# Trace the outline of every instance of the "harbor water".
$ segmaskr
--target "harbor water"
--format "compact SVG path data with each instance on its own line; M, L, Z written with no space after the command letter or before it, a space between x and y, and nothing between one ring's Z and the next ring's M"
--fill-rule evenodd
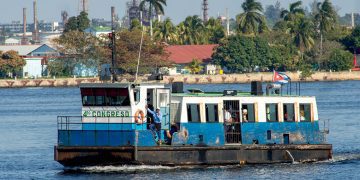
M301 95L309 95L317 97L319 116L321 120L330 120L330 133L327 141L333 145L333 159L328 161L312 163L304 163L261 165L229 166L195 167L136 166L101 166L70 168L65 168L53 160L53 148L57 140L57 125L56 116L61 115L72 115L77 116L81 115L81 100L79 88L34 88L0 89L0 179L115 179L207 179L341 179L360 179L360 81L344 81L340 82L320 82L302 83ZM185 85L185 88L197 88L207 91L222 91L226 89L236 89L244 91L250 91L250 84L209 84L207 85Z

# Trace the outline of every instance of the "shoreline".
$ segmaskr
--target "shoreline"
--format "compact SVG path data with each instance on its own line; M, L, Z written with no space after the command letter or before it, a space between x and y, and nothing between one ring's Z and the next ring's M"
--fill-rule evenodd
M174 82L183 82L186 84L209 84L244 83L249 83L252 81L256 81L271 82L273 74L272 72L260 72L258 73L230 74L218 75L186 75L164 76L162 81L147 81L149 75L141 76L139 79L140 82L152 82L163 83L168 84ZM90 83L101 82L98 77L93 78L70 78L48 79L17 79L19 80L8 79L0 80L0 88L12 88L35 87L70 87L77 86L82 83ZM360 80L360 71L343 71L341 72L316 72L308 78L304 80L301 80L299 72L288 72L286 73L292 80L294 82L300 81L305 82L328 81L341 81L356 80ZM119 82L126 83L133 82L134 80L133 76L119 76Z

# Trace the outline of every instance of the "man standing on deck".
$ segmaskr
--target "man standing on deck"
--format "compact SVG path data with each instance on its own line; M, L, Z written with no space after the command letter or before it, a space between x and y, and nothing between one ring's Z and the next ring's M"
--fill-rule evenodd
M151 114L152 114L154 121L154 123L150 125L150 128L154 133L155 131L158 138L158 144L161 145L161 125L162 113L160 112L160 108L156 108L156 111L155 112L148 108L148 106L146 106L147 111Z

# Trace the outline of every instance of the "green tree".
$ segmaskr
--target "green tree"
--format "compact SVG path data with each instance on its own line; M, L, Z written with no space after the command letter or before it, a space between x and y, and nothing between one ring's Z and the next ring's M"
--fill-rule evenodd
M70 17L67 23L64 28L64 33L71 31L80 31L82 32L89 27L90 27L90 21L86 12L82 11L79 16L75 17Z
M187 66L185 68L189 70L191 74L198 74L203 70L203 66L201 65L201 61L198 59L193 59L191 63Z
M131 32L133 30L141 30L141 24L139 20L137 19L133 19L131 22L130 27Z
M336 24L337 14L332 4L329 0L324 0L324 2L319 2L317 5L317 12L313 13L315 14L315 23L320 33L320 55L324 54L323 53L323 35L331 30L333 30L334 29Z
M353 56L350 52L339 49L335 49L332 53L328 64L328 69L336 71L340 71L347 70L351 69L352 65L352 60Z
M90 34L79 31L71 31L64 34L58 38L54 39L53 42L57 50L64 55L60 57L53 60L53 63L50 63L49 67L50 71L50 74L55 75L59 75L59 64L63 64L64 69L60 70L62 75L72 75L75 66L80 64L89 67L98 67L101 62L105 61L109 56L106 56L106 52L108 48L104 48L104 45L99 44L99 40L95 37Z
M204 26L199 16L195 15L196 16L189 16L182 22L177 26L177 30L179 38L179 44L187 44L185 45L194 44L204 44L204 39L206 39L206 37L204 37Z
M289 10L283 10L281 13L281 18L285 19L283 20L286 21L294 21L296 20L298 16L303 16L305 15L305 11L304 10L301 6L302 5L302 1L298 1L289 5Z
M116 47L117 51L116 56L116 68L120 69L124 73L134 74L136 73L138 57L139 53L141 38L141 31L139 30L127 31L129 30L125 30L116 32ZM171 66L172 63L168 60L168 55L165 50L165 46L161 43L154 43L148 35L144 34L143 42L140 61L139 69L139 73L141 74L154 72L157 68L167 66L165 67ZM102 44L106 44L110 42L107 38ZM108 54L107 57L110 57L110 51L107 51ZM110 58L108 58L106 62L110 63Z
M222 42L216 50L212 57L213 61L216 65L222 65L220 66L225 67L230 71L235 73L242 72L251 72L257 69L262 70L266 70L272 67L272 63L273 59L272 52L268 42L262 38L257 36L255 37L251 37L240 35L235 36L231 36L227 39Z
M5 74L10 73L15 74L20 71L21 71L24 66L26 65L26 61L22 58L19 55L16 51L10 51L4 52L4 53L0 51L0 72L5 75Z
M152 24L153 12L154 9L156 13L164 14L164 7L162 6L166 6L166 0L142 0L139 6L142 11L144 11L148 10L149 13L148 18L149 16L150 28L150 35L152 38L153 34L153 29ZM146 4L147 5L149 6L147 10L146 8Z
M236 17L238 25L238 31L243 33L246 34L255 34L263 32L267 30L266 20L262 13L263 9L261 3L254 0L247 0L242 4L242 8L244 12L240 14Z
M221 23L222 22L218 19L210 18L205 24L205 31L207 34L208 43L214 44L218 44L222 38L223 39L225 36L225 30Z
M351 34L347 36L343 39L342 38L342 42L346 47L349 51L353 52L357 51L355 50L360 47L360 26L357 26L352 32Z
M176 32L176 28L171 21L171 19L170 18L166 18L164 22L161 23L160 21L159 25L155 28L154 36L155 40L162 42L171 43L176 42L178 38L178 36Z
M293 41L295 45L299 48L300 52L305 52L305 50L308 50L313 47L314 43L313 35L313 31L314 27L312 22L308 19L304 17L302 17L292 28L290 31L293 37Z

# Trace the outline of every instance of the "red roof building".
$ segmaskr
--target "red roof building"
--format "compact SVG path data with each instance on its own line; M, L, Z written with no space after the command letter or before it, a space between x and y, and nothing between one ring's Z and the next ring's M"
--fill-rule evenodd
M170 55L169 59L175 63L178 64L186 64L191 63L193 59L198 59L202 61L203 63L207 63L211 61L211 57L214 51L214 48L218 46L217 44L213 44L211 45L172 45L167 47L166 50Z

